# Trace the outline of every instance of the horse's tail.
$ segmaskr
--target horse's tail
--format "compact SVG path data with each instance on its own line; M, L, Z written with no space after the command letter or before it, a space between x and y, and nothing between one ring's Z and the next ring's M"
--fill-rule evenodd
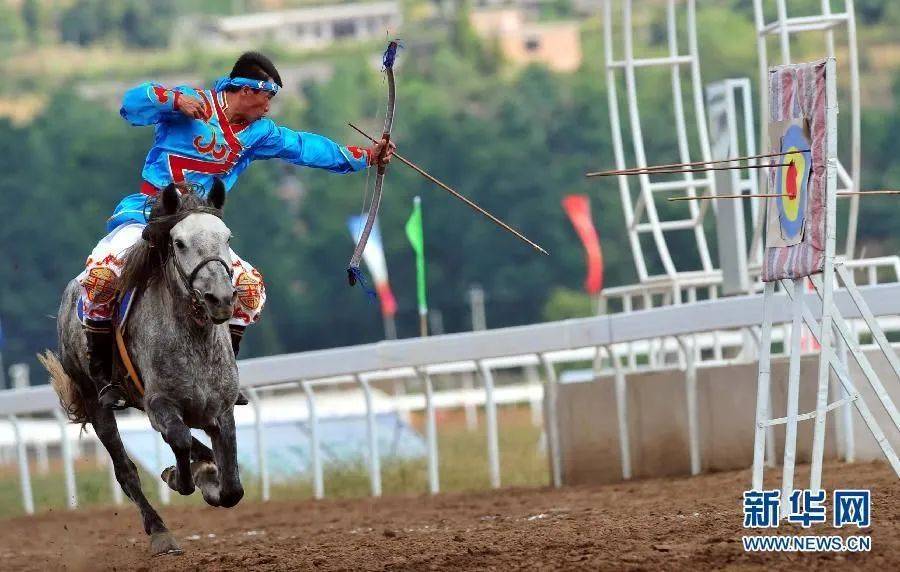
M51 377L51 383L59 398L62 407L71 422L85 425L88 421L84 400L79 387L66 372L57 355L48 349L42 354L38 354L37 358L46 369Z

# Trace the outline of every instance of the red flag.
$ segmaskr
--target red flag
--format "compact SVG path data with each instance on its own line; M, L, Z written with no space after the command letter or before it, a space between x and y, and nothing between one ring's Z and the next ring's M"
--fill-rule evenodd
M585 248L588 267L588 272L585 281L585 289L590 294L597 294L602 290L603 282L603 258L599 238L591 218L589 199L587 195L568 195L563 199L562 204Z

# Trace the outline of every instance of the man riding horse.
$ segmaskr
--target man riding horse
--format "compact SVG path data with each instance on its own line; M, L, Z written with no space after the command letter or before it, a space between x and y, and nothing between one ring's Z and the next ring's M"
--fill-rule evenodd
M97 387L100 404L107 409L127 408L126 392L112 377L113 347L112 315L117 303L118 282L123 268L125 251L141 239L150 210L149 205L161 190L173 183L181 188L196 187L209 191L215 178L220 178L228 191L253 160L279 158L301 166L313 167L343 174L360 171L373 164L387 164L391 158L394 147L383 140L367 148L341 146L322 135L291 130L266 118L271 100L283 86L280 75L270 60L262 54L249 52L240 56L229 75L218 80L210 90L181 86L169 88L153 83L145 83L126 92L119 114L134 126L155 125L155 140L143 166L141 192L126 196L117 206L107 223L107 235L101 239L87 260L85 269L77 278L83 289L84 328L89 356L89 373ZM233 273L233 314L229 323L233 352L237 356L242 335L247 326L257 321L266 298L262 274L231 250ZM242 394L237 403L247 403Z

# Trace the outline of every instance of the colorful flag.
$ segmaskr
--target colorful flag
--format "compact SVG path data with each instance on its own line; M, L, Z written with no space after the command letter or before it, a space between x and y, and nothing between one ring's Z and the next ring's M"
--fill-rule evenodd
M405 229L407 237L411 244L416 256L417 280L417 295L419 315L427 315L426 285L426 273L423 224L420 199L417 195L414 199L413 210L406 224Z
M603 286L603 260L599 237L593 224L591 216L589 199L587 195L568 195L563 199L562 204L585 248L588 267L588 272L585 281L585 290L592 295L599 293Z
M372 276L380 303L382 314L386 316L395 316L397 305L389 284L388 275L378 221L376 220L363 253L363 258ZM367 212L359 216L353 216L348 219L348 227L355 243L357 243L367 218Z

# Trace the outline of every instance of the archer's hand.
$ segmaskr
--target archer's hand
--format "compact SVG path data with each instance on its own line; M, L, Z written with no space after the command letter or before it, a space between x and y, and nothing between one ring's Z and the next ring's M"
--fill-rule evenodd
M392 140L388 143L384 138L382 140L372 145L368 150L368 154L370 158L370 164L377 165L386 165L390 162L396 147Z
M205 113L204 106L195 98L180 93L176 99L176 109L180 112L188 117L195 119L205 119Z

